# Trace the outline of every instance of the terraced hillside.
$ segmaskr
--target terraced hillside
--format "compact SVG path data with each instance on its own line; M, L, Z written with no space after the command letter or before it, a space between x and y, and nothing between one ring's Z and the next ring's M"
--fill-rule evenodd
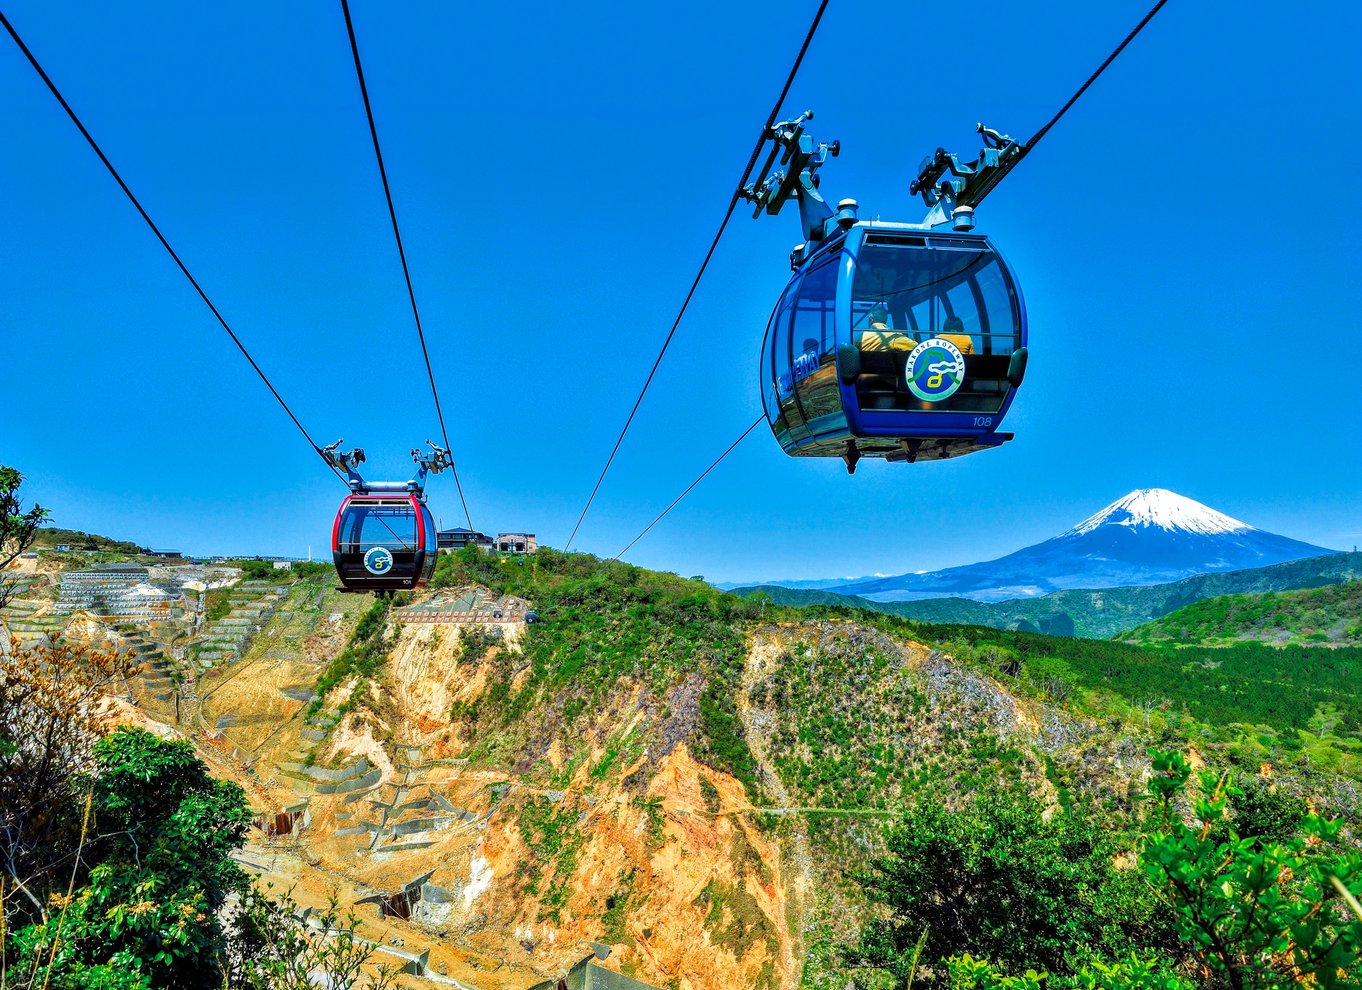
M212 658L196 677L196 706L191 727L209 734L244 761L296 720L301 724L303 709L311 702L320 670L343 646L359 614L370 606L366 597L337 593L333 580L312 577L290 586L249 586L240 593L228 615L242 615L252 626L229 625L231 631L259 629L227 643L232 649ZM196 665L203 666L206 658L200 653Z
M43 600L22 597L31 582L26 582L18 587L19 594L8 602L4 609L0 609L0 619L5 625L10 635L22 641L31 641L56 635L64 628L69 616L50 614L48 607L49 603Z
M265 581L243 581L222 592L225 614L211 621L195 635L193 644L189 649L189 658L201 668L207 669L240 656L253 639L273 617L278 603L288 592L287 586Z

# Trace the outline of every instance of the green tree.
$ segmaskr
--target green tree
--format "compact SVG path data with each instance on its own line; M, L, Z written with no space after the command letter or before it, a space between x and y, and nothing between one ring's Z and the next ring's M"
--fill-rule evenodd
M335 905L311 917L321 928L309 926L288 894L275 898L251 885L229 854L242 843L250 816L243 791L235 784L214 779L186 741L163 740L141 729L121 728L93 745L95 768L71 782L66 809L79 820L78 834L65 851L66 872L60 881L29 887L42 896L40 917L21 927L1 926L4 990L309 990L314 986L390 988L395 974L369 965L374 948L354 932L356 917L339 915Z
M86 793L87 810L78 861L94 864L69 894L51 893L46 918L16 933L18 971L31 971L38 985L76 990L109 973L121 973L131 982L109 985L177 989L221 985L224 937L220 914L229 894L244 895L248 889L246 876L228 855L242 843L250 814L239 786L212 778L187 741L163 740L143 730L121 728L95 745L97 769Z
M1134 955L1112 963L1093 959L1070 977L1057 977L1030 969L1020 975L1009 976L984 959L976 959L967 953L949 958L945 964L951 990L1195 990L1194 981L1176 971L1166 960L1142 959Z
M1342 823L1307 815L1294 821L1290 804L1275 805L1265 817L1243 810L1258 806L1244 804L1237 819L1228 818L1237 791L1229 775L1202 772L1188 795L1191 767L1179 753L1151 751L1154 773L1146 794L1154 804L1139 864L1174 935L1174 943L1160 951L1148 944L1116 958L1089 958L1073 972L1053 976L1021 961L998 965L1001 957L958 953L944 961L951 990L1135 990L1296 990L1301 987L1346 990L1362 987L1362 908L1355 895L1362 887L1362 853L1341 839ZM1191 814L1179 813L1186 800ZM1257 834L1239 834L1240 825Z
M355 934L356 915L340 913L334 893L329 904L311 917L316 927L303 921L291 894L273 895L271 891L251 890L243 897L231 935L226 990L312 990L317 987L351 988L364 985L369 990L388 990L395 985L396 972L387 966L371 969L372 947Z
M931 964L956 953L970 952L1010 967L1037 966L1060 974L1074 971L1090 951L1118 954L1149 938L1151 905L1134 871L1119 872L1111 865L1118 850L1110 832L1084 816L1058 813L1046 821L1041 804L1026 795L1003 793L980 797L956 812L930 803L911 808L888 832L885 855L876 858L861 879L871 897L887 909L887 915L866 927L851 954L856 965L887 970L901 981L910 973L918 940L927 932L923 962Z
M1335 988L1362 987L1362 922L1344 902L1340 886L1355 895L1362 890L1362 854L1338 841L1343 823L1307 815L1300 823L1300 833L1275 841L1259 836L1241 836L1229 820L1229 838L1221 837L1234 790L1231 776L1202 771L1192 794L1190 822L1177 815L1175 803L1191 778L1190 766L1180 754L1154 751L1149 794L1156 804L1155 828L1142 855L1143 870L1168 910L1181 943L1195 963L1218 983L1236 990L1284 990L1302 985Z
M1308 812L1305 801L1280 788L1274 789L1264 782L1254 781L1230 793L1229 802L1233 817L1232 826L1234 834L1241 838L1259 838L1265 841L1283 841L1297 833Z
M49 514L47 509L35 504L30 510L24 511L19 495L23 477L18 470L8 466L0 465L0 608L4 607L13 593L15 582L12 578L6 578L4 572L15 559L33 544L39 527Z

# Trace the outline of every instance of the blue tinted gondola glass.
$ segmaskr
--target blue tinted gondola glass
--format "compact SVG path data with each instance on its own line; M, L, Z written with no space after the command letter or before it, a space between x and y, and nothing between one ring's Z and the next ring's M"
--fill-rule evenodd
M804 277L800 286L789 335L792 352L792 367L795 391L801 414L811 435L816 435L841 424L841 397L836 375L835 315L838 274L838 255L833 254L811 269Z
M807 432L803 430L792 396L793 380L789 357L789 328L795 296L788 290L774 311L768 332L768 339L772 345L767 351L766 379L769 383L766 394L766 408L778 439L783 443L791 441L792 420L797 425L801 436L806 436ZM786 413L795 413L794 417L788 417Z
M852 338L860 353L861 373L855 381L856 397L861 409L894 409L933 412L964 411L998 414L1009 388L1007 376L1010 357L1019 343L1012 296L997 255L980 242L951 243L951 238L937 237L930 247L894 242L865 244L857 260L852 295ZM963 376L957 388L941 398L924 398L911 390L909 372L930 375L934 356L949 364L956 354L948 350L923 352L929 360L917 362L925 367L909 367L909 358L919 344L933 338L951 343L963 359Z

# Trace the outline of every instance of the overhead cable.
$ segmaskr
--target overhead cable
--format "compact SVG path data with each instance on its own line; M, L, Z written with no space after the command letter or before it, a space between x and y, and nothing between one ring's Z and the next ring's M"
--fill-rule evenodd
M1121 42L1047 123L1042 127L1023 145L1019 154L1008 163L1004 175L1017 165L1067 112L1163 7L1168 0L1158 0L1155 4Z
M736 186L718 229L707 251L670 329L592 490L564 547L565 551L569 549L604 480L646 394L730 220L765 141L774 125L827 6L829 0L821 0L820 4L778 97L760 134L739 182Z
M1048 122L1023 146L1021 154L1010 162L1009 170L1038 143L1151 20L1168 0L1159 0L1135 27L1111 53L1098 68ZM616 555L616 560L631 548L656 525L753 431L763 417L759 418L735 441L688 487L632 541ZM749 171L753 164L749 163ZM753 163L756 157L754 152Z
M381 179L414 319L446 451L450 451L450 466L469 529L473 529L472 521L456 467L452 459L452 447L449 438L413 286L377 132L370 99L367 89L351 15L347 0L341 0L342 7L355 68Z
M627 545L612 558L617 560L637 543L696 487L762 422L765 417L763 415L758 417L744 432L679 495Z
M185 277L296 427L316 453L325 460L320 448L209 297L87 129L5 15L0 11L0 22L23 54L109 172ZM333 466L332 471L341 477Z

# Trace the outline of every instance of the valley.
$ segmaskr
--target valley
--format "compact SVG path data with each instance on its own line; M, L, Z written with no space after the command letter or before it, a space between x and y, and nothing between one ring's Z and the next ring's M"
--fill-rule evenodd
M531 557L499 557L471 549L442 557L430 590L389 604L335 592L326 571L281 572L264 580L222 572L217 624L190 617L187 641L171 622L134 632L86 611L55 612L62 582L34 580L5 612L12 632L163 645L122 694L130 719L191 740L217 774L243 784L258 819L238 862L314 910L336 895L383 960L405 967L404 985L492 990L549 987L561 976L604 970L653 988L840 988L848 976L846 951L877 910L855 877L884 847L885 830L909 806L967 807L979 794L1019 791L1054 809L1085 807L1116 820L1132 814L1150 773L1150 746L1180 746L1204 763L1242 768L1336 816L1362 817L1362 651L1345 645L1169 649L912 621L874 611L833 606L789 607L622 564L544 550ZM244 639L223 638L232 614L248 617ZM1355 594L1337 591L1338 610L1355 606Z

